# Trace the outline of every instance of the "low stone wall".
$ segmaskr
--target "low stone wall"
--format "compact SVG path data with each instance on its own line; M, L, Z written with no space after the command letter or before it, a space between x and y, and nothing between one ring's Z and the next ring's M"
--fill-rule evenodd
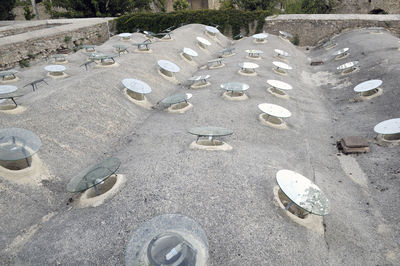
M280 30L288 32L299 37L299 45L304 46L315 46L319 41L341 32L346 29L376 27L383 27L389 30L399 37L400 35L400 15L381 15L343 14L333 14L323 15L319 14L313 15L307 15L298 14L294 15L283 15L267 17L264 26L265 32L278 35Z
M0 28L0 36L8 36L6 37L0 37L0 68L12 67L18 64L21 60L37 60L66 49L71 49L82 44L100 44L109 39L109 22L113 18L94 18L92 19L62 19L56 20L34 21L23 23L18 23L6 26Z
M400 14L400 1L398 0L340 0L333 0L333 13L341 14L350 13L356 13L367 14L376 10L380 9L390 14Z

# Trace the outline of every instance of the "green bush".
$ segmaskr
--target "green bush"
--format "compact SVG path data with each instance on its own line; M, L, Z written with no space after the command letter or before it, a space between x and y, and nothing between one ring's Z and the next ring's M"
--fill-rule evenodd
M21 68L29 67L30 65L30 63L28 59L23 59L19 61L19 64Z
M15 16L11 11L15 7L16 3L16 1L14 0L2 0L0 6L0 20L13 20Z
M26 20L30 20L35 17L35 16L32 11L31 12L30 6L27 2L24 7L24 16Z
M291 42L295 45L298 46L300 42L299 36L300 35L296 34Z
M72 36L65 36L64 41L65 43L69 43L72 39Z
M53 9L52 4L49 0L45 0L44 2L43 0L43 3L45 7L46 11L47 11L51 18L53 18Z
M227 35L230 28L232 31L232 36L238 35L243 28L247 35L250 32L249 25L255 21L257 22L256 32L261 32L263 28L266 17L272 14L272 11L261 10L250 12L252 11L232 10L196 10L180 11L168 13L150 13L144 12L121 16L117 20L117 32L133 32L139 29L151 31L156 33L172 26L177 27L183 24L187 24L196 23L208 25L215 24L219 25L219 30Z
M188 9L189 5L190 4L186 1L188 0L175 0L173 4L173 8L175 11L186 10Z
M55 17L92 17L117 16L128 13L135 10L149 10L151 0L53 0L53 6L58 6L66 8L69 12L53 12Z

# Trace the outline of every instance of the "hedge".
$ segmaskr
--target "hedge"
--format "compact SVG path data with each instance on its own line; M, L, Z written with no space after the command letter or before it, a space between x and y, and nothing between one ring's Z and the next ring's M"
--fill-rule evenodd
M257 23L256 32L257 33L262 31L266 17L272 14L272 11L261 10L257 11L227 10L191 10L187 11L181 11L166 13L154 13L144 12L131 14L122 16L117 19L117 30L119 33L124 32L134 32L138 29L150 31L158 33L172 26L174 27L178 27L183 24L188 24L195 23L208 25L219 24L219 29L222 33L229 34L228 30L232 29L232 36L235 36L241 33L241 29L245 30L246 36L250 30L250 25L254 25L254 21Z

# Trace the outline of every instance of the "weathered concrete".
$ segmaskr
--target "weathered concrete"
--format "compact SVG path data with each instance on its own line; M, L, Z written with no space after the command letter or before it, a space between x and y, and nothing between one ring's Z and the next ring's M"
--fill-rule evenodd
M374 10L381 9L390 14L396 14L400 13L400 1L396 0L334 0L333 3L334 6L333 11L335 13L339 13L343 14L348 13L361 13L365 14L369 13Z
M348 32L336 38L337 48L350 47L349 60L360 60L360 71L346 76L338 75L335 69L341 62L325 60L324 66L309 67L308 56L313 60L329 57L333 51L314 49L308 53L271 34L266 44L254 44L252 37L233 42L218 33L218 42L204 34L204 25L187 25L173 31L173 41L153 43L151 54L137 53L134 49L118 58L119 68L91 68L87 71L78 66L88 58L83 50L69 55L65 79L48 80L49 86L43 84L34 92L23 85L43 74L44 62L20 71L17 85L24 95L19 102L27 110L20 114L0 114L0 127L23 127L33 131L41 137L42 145L38 155L51 174L38 185L21 185L0 176L0 262L7 265L123 265L126 247L134 231L145 221L157 215L168 213L180 213L195 219L206 232L210 248L209 266L288 265L399 265L400 170L398 163L399 147L385 148L371 143L371 153L357 156L345 163L337 159L335 140L347 135L362 135L373 141L373 125L399 112L399 73L398 38L386 33L376 35L363 31ZM279 206L274 197L275 175L280 168L294 170L313 180L330 199L331 213L323 218L324 231L316 232L294 222ZM117 156L122 161L118 173L126 176L126 182L118 193L98 207L81 209L66 191L66 185L76 173L107 156ZM191 90L193 108L184 114L173 114L158 110L148 110L134 104L124 96L122 78L137 78L149 84L153 90L146 96L152 104L172 94L188 92L184 85L189 76L210 74L210 86ZM234 148L228 152L193 150L188 146L197 138L187 133L187 129L202 125L212 125L230 128L235 134L223 139ZM276 103L290 110L293 116L286 119L288 128L284 131L259 124L257 105L264 102ZM383 79L384 94L369 102L350 102L353 85L372 77ZM224 59L225 67L211 70L199 69L183 60L179 54L184 46L196 50L200 55L194 59L200 66L219 55L221 49L234 45L236 54ZM264 53L255 78L237 74L238 63L246 61L245 49L261 49ZM228 81L249 83L248 100L235 102L223 100L220 85ZM285 77L273 73L271 61L276 60L274 49L279 47L292 55L287 62L294 68ZM157 73L158 59L167 59L182 68L176 76L180 84L168 82ZM266 91L268 79L279 79L294 86L289 99L277 98ZM108 53L114 50L113 45L120 43L117 35L95 50ZM207 51L197 48L196 36L207 38L212 44ZM132 37L132 42L142 41L147 37L136 32ZM364 173L354 172L356 162Z
M383 27L400 37L400 15L374 15L352 14L330 14L326 15L320 14L311 15L297 14L292 15L283 15L267 17L264 27L264 31L274 34L279 34L279 30L282 30L298 36L301 46L316 45L321 40L348 29L374 27Z
M7 36L0 38L0 67L9 67L17 65L20 60L39 59L47 56L61 49L72 48L81 44L99 44L109 39L109 27L108 22L114 18L93 18L89 19L63 19L53 20L33 21L22 23L17 23L0 28L0 36Z

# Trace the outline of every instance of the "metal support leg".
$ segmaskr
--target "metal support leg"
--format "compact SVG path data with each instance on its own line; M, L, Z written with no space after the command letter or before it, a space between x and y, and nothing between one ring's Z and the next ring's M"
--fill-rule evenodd
M96 185L94 185L94 188L97 195L101 195L100 194Z
M16 102L13 97L9 98L12 100L15 105L15 107L19 107L18 106Z
M26 151L24 147L22 147L22 150L24 154L26 162L27 162L28 167L32 166L31 165L31 164L26 153Z
M285 210L289 210L289 209L293 204L292 200L285 208Z

